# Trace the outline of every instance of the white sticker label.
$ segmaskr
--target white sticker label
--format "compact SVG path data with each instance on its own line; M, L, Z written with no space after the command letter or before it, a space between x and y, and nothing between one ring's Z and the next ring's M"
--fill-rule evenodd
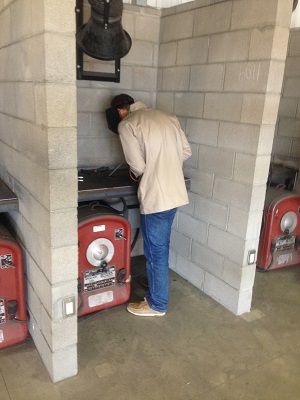
M105 225L102 225L98 226L94 226L93 228L93 232L101 232L105 231L106 228Z
M88 300L88 304L90 308L105 304L113 301L113 291L109 291L102 293L90 296L89 296Z
M2 330L0 330L0 343L4 341L4 335Z
M293 261L293 255L291 252L290 254L286 254L278 256L278 265L285 264L286 264Z

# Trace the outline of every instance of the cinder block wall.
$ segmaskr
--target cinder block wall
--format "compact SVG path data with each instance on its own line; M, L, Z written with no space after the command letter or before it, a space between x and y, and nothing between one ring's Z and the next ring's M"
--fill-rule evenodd
M30 315L29 328L35 344L54 382L77 374L77 316L62 319L62 298L69 296L77 297L77 162L76 101L75 46L74 37L75 31L74 0L38 0L8 0L0 2L0 85L1 89L0 112L0 175L19 198L19 212L10 213L8 219L19 239L24 252L28 309Z
M172 268L237 315L250 310L255 270L255 265L248 265L248 250L257 249L268 170L283 77L292 7L292 1L278 0L267 0L213 1L209 6L206 0L194 2L163 11L161 26L161 42L159 56L159 82L157 98L157 106L180 116L193 149L193 155L184 171L191 179L190 204L179 212L172 236Z
M291 29L285 69L282 94L280 102L276 131L273 145L272 154L274 162L280 162L285 164L294 166L300 169L300 28L294 28L296 29ZM300 191L300 179L298 175L296 190Z

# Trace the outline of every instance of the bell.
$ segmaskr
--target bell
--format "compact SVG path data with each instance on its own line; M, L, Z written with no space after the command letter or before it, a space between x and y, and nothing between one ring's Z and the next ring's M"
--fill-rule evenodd
M121 23L123 4L122 0L89 0L91 7L91 16L88 22L79 28L76 35L77 44L81 48L83 52L93 58L106 61L115 60L122 58L129 52L132 42L128 33L123 30Z

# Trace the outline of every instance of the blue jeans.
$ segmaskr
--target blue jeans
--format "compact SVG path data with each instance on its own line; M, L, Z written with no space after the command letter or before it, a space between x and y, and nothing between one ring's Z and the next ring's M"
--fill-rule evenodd
M147 299L148 303L151 308L157 311L166 312L169 299L169 251L171 231L172 224L177 210L176 208L163 212L148 214L141 214L141 221L144 249L144 254L147 260L147 273L149 292L148 290Z

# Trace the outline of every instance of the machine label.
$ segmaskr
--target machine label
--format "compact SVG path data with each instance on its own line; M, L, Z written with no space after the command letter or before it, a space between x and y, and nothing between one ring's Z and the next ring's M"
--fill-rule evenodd
M5 313L5 303L4 298L0 298L0 323L4 323L6 322Z
M276 251L281 250L288 250L292 249L295 245L295 239L296 239L295 235L291 235L287 236L277 237L275 244L275 249Z
M4 341L4 334L2 330L0 330L0 343Z
M92 269L92 270L83 271L84 284L83 286L84 292L87 292L98 289L114 285L115 283L115 267L113 266L109 266L104 270L101 268Z
M5 255L1 255L0 258L1 261L0 266L1 269L10 268L15 268L15 267L12 262L12 254L7 254Z
M89 296L88 300L88 304L90 308L108 303L113 301L113 291L108 291L106 292L94 295Z
M106 229L105 225L100 225L98 226L93 226L93 232L102 232L106 230Z

